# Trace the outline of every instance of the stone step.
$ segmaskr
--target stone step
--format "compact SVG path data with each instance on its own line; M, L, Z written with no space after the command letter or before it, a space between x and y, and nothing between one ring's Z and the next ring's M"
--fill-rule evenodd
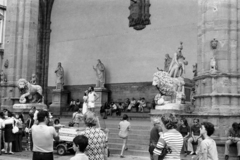
M143 145L129 144L128 142L127 146L129 150L137 150L148 151L148 145ZM113 148L119 148L121 151L122 145L122 143L108 143L108 145L110 149Z
M142 130L131 130L129 133L129 135L141 135L148 136L146 135L150 136L150 131ZM118 134L119 133L119 129L111 128L109 128L110 133L113 133Z
M128 143L127 141L128 144L143 145L148 145L149 143L149 139L140 139L136 140L132 139L128 139ZM110 138L109 136L108 141L110 143L116 143L120 144L124 142L123 141L121 138Z
M141 151L137 150L132 150L128 149L127 151L124 151L124 155L138 156L141 157L149 157L149 153L148 150L144 151L140 150ZM121 151L121 148L110 148L110 154L115 154L120 155Z
M150 135L146 135L136 134L130 134L128 137L128 139L136 140L141 139L149 139L150 137ZM119 138L119 135L115 133L111 133L110 131L109 136L109 138Z
M137 130L142 131L150 131L151 129L152 128L148 125L141 125L143 126L135 125L131 124L130 130L134 130L139 131ZM118 126L120 125L116 124L107 124L107 127L113 129L118 129Z

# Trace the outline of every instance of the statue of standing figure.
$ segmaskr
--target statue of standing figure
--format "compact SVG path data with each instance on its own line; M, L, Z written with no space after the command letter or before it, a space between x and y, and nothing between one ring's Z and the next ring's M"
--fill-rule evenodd
M180 47L179 47L177 52L173 54L175 55L174 56L169 67L169 70L168 70L170 77L176 78L178 77L182 77L182 74L185 73L185 65L189 64L188 63L188 61L186 61L184 56L182 55L182 51L183 47L182 44L184 43L180 42Z
M37 75L33 73L31 77L30 83L34 85L37 85Z
M56 89L63 89L64 83L64 71L63 67L62 67L60 62L59 62L57 67L55 71L56 77Z
M0 83L2 83L7 82L7 78L6 75L3 70L1 70L0 75Z
M95 68L93 65L93 69L95 70L97 79L96 86L97 87L99 87L104 88L105 82L105 67L103 63L102 63L100 59L98 59L98 63Z

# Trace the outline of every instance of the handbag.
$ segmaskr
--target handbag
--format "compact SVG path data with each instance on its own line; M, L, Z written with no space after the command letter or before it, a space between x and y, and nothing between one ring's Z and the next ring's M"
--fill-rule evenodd
M13 126L12 133L16 134L15 133L19 132L19 128L15 125L14 124L13 122Z
M163 160L166 155L173 152L172 151L171 149L167 144L164 139L160 138L159 137L159 141L163 144L164 148L157 148L157 147L155 148L161 151L161 153L158 157L158 160Z

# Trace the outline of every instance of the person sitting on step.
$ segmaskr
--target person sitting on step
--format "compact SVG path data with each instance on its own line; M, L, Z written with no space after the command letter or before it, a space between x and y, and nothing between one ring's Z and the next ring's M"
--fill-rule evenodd
M229 151L231 143L232 144L238 144L236 145L237 147L238 154L239 160L240 160L240 136L239 132L240 134L238 127L238 123L234 122L232 125L232 127L228 130L227 137L227 141L225 143L225 160L228 160L229 156Z
M139 112L144 112L144 108L146 107L146 101L144 97L140 99L138 107L139 109L138 108Z
M193 121L193 125L191 127L191 131L190 136L191 136L188 140L188 151L189 151L191 155L196 154L198 153L200 145L202 141L201 134L200 136L200 131L201 125L199 123L199 119L194 119ZM194 152L192 143L194 142L197 143L197 148L195 152Z
M128 112L130 112L132 108L136 106L137 102L135 98L132 98L129 105L127 109Z

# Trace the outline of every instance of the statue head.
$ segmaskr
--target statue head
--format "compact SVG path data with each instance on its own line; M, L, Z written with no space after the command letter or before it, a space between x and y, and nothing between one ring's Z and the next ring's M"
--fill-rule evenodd
M58 62L58 67L62 66L61 65L61 62Z
M24 92L28 87L27 83L28 85L28 81L22 78L23 79L19 79L18 82L18 87L21 92Z
M97 63L101 63L101 60L100 59L96 60L99 62Z
M165 54L165 59L169 59L170 57L170 55L169 54Z

